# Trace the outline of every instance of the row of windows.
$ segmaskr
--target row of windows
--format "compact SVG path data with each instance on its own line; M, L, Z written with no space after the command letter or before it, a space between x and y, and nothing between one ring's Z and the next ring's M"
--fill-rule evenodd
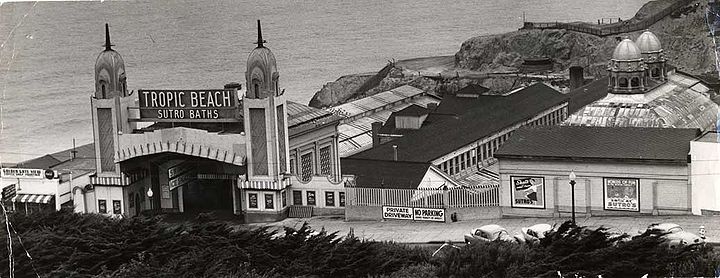
M264 193L263 196L264 204L263 209L275 209L275 194L271 193ZM259 209L258 193L248 193L248 207L252 209ZM286 191L281 191L281 208L287 207L287 195Z
M332 161L333 155L332 145L327 145L320 148L318 153L319 155L319 164L316 166L315 159L315 151L312 149L300 155L299 165L296 164L297 161L295 153L291 154L290 159L290 173L294 175L299 175L302 181L307 181L311 180L313 175L318 174L324 176L332 175L333 173Z
M293 201L293 205L317 206L318 204L316 193L316 191L309 190L305 191L305 198L303 198L303 190L293 190L292 195ZM324 191L324 207L345 207L345 192Z
M106 214L110 212L111 210L107 208L107 201L103 199L98 199L98 213L102 214ZM113 206L112 210L112 214L122 214L122 210L121 201L119 200L112 200L112 204Z
M495 151L509 138L511 131L499 136L489 141L484 143L478 147L471 149L461 154L443 162L439 166L442 171L450 175L455 175L493 157ZM567 108L563 108L554 111L527 124L531 125L555 125L561 123L567 116Z

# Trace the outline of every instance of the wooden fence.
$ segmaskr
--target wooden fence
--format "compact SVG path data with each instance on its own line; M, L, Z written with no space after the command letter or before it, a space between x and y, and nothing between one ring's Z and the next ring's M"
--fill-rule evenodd
M684 6L690 4L693 0L679 0L674 2L667 7L656 13L639 21L624 21L610 24L596 25L590 23L578 22L567 23L559 22L524 22L522 29L563 29L601 36L606 36L637 31L646 29L658 21Z
M499 186L491 185L493 186L452 188L446 190L438 189L397 189L375 188L363 188L345 187L348 205L361 206L396 206L401 207L434 208L483 207L499 205Z

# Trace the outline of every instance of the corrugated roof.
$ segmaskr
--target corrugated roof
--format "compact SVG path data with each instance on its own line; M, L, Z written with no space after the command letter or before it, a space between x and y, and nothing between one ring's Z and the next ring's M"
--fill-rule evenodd
M593 127L571 126L534 126L519 128L501 147L495 154L495 157L500 159L504 158L591 159L609 159L674 162L679 163L686 162L689 151L689 143L700 134L699 129L640 128L636 127Z
M356 187L369 188L389 188L412 189L417 189L423 178L430 167L430 163L420 163L396 161L383 161L343 158L341 160L342 174L355 175Z
M528 120L539 113L552 107L566 102L566 97L550 87L541 83L536 83L508 96L502 97L492 97L482 96L478 98L479 104L469 111L457 117L448 117L444 120L424 127L411 134L352 156L354 158L385 160L393 160L393 155L392 145L398 145L398 159L402 161L429 162L439 157L519 122ZM485 98L492 101L484 101Z
M343 124L339 125L338 129L340 140L339 145L339 152L341 157L345 157L354 154L372 147L371 126L373 122L386 122L390 117L393 112L402 110L414 104L425 108L430 103L438 103L439 101L435 96L425 96L417 96L406 101L408 102L399 101L395 102L393 106L354 120ZM350 139L353 142L343 142ZM404 98L400 100L406 100Z
M645 127L694 128L708 129L714 127L718 119L718 105L707 96L708 88L697 79L680 73L673 73L668 76L668 80L645 93L628 95L620 94L607 94L607 77L604 82L595 81L592 86L586 86L571 92L570 109L571 114L565 122L566 125L586 126ZM599 95L604 95L599 99L582 106L581 105Z
M331 113L325 110L315 108L305 105L291 101L287 101L287 110L288 126L291 127L299 124L330 115Z
M336 111L348 117L350 117L374 110L399 101L425 93L421 90L409 85L405 85L400 87L387 91L376 94L372 96L360 99L331 108L331 110Z

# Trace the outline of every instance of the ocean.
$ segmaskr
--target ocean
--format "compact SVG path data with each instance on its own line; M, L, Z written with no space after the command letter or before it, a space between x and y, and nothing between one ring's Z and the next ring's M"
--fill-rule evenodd
M230 82L244 83L245 62L256 41L256 19L262 20L264 39L277 58L280 75L280 87L285 89L289 100L307 104L313 94L325 84L347 74L377 71L389 60L441 55L453 55L469 37L517 30L522 24L523 13L528 21L596 21L602 18L631 18L646 0L491 0L457 1L403 0L343 0L195 1L173 0L166 1L27 2L0 2L0 163L17 162L72 147L73 137L79 145L92 142L90 99L94 86L93 70L96 57L104 49L104 23L109 23L112 42L125 61L129 89L186 89L219 88Z

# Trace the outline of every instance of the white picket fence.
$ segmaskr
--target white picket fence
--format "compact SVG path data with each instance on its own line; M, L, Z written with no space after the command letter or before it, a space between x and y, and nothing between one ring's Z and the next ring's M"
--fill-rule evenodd
M363 206L388 206L411 207L434 208L463 207L478 207L499 206L499 188L496 184L492 186L451 188L446 190L438 189L397 189L375 188L365 188L345 187L348 205Z

